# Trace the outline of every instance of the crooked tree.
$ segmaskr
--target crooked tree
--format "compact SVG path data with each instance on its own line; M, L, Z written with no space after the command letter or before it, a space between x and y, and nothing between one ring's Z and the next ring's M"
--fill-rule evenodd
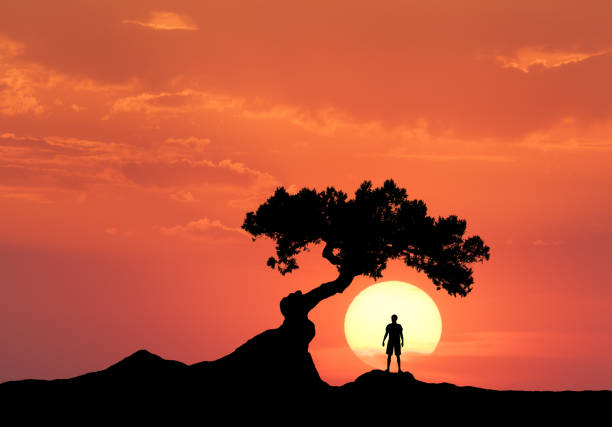
M311 323L307 318L308 313L321 301L345 290L358 275L365 275L375 279L380 278L389 260L400 259L408 266L424 272L438 289L443 289L451 295L464 297L471 291L474 280L469 264L489 260L489 249L479 236L464 236L467 222L454 215L435 218L427 215L427 207L423 201L409 199L406 190L397 186L393 180L387 180L381 187L373 188L371 181L364 181L350 200L345 192L329 187L320 193L313 189L303 188L295 194L290 194L282 187L277 188L273 195L254 212L247 213L242 228L256 238L266 236L276 242L276 254L268 259L267 265L284 275L298 268L296 256L315 245L322 245L322 256L337 268L338 275L334 280L323 284L304 294L299 291L284 298L281 302L281 311L285 318L283 326L304 329L304 322ZM305 334L306 344L314 337L314 324Z

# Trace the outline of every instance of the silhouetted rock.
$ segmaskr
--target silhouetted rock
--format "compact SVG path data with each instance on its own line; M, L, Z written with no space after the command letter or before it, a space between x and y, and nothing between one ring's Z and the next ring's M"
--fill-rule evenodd
M244 420L262 420L271 423L295 424L297 420L353 422L376 416L387 420L440 421L497 422L501 419L557 420L572 415L587 418L606 413L612 392L537 392L488 390L472 387L459 387L449 383L433 384L418 381L410 372L394 373L375 370L363 374L354 381L339 387L330 386L320 378L309 353L295 343L286 343L296 338L284 327L263 332L219 360L188 365L177 361L166 360L145 350L140 350L106 369L69 379L12 381L0 384L0 397L6 409L25 404L34 408L70 408L59 415L83 413L112 414L127 414L154 420L160 415L185 418L221 416Z
M416 380L413 375L409 372L394 373L381 370L373 370L358 377L355 381L344 386L345 387L355 387L368 388L393 385L393 386L408 387L414 386Z
M393 373L375 370L363 374L354 381L339 387L332 387L321 380L308 353L280 354L269 359L267 349L273 349L284 340L283 329L268 330L253 338L230 354L216 361L187 365L176 361L166 360L143 349L104 370L69 379L12 381L0 384L0 397L7 408L12 403L63 408L68 403L74 411L113 413L126 412L150 418L161 412L191 417L203 414L209 416L230 413L233 417L292 422L299 419L357 420L386 413L387 408L398 408L392 415L385 415L385 419L435 420L498 420L500 416L511 418L525 417L547 419L560 419L560 408L565 415L583 413L588 417L604 413L612 397L612 392L544 392L498 391L469 387L459 387L448 383L432 384L419 381L409 372Z
M265 331L249 340L230 354L215 361L207 361L189 365L176 361L166 360L145 350L140 350L104 370L90 373L69 379L12 381L0 385L0 396L6 401L24 401L49 403L71 402L94 411L117 407L142 410L155 404L163 408L178 407L186 413L204 408L208 411L221 411L238 402L243 408L246 401L251 409L264 402L268 405L280 405L284 409L322 398L331 387L321 380L307 347L314 334L314 325L304 316L298 321L286 321L278 328Z
M235 392L238 387L241 393L257 391L264 387L271 393L277 393L283 395L296 391L312 390L316 391L329 387L326 383L321 380L310 354L307 350L294 345L295 337L285 327L268 330L251 339L227 356L212 362L200 362L189 367L192 374L212 383L221 390Z

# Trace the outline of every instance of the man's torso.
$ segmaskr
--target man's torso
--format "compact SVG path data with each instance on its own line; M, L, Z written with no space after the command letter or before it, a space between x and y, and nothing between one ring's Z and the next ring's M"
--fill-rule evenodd
M402 331L402 327L400 324L394 323L396 324L392 323L387 325L386 331L388 332L389 336L389 342L399 342L400 340L400 336Z

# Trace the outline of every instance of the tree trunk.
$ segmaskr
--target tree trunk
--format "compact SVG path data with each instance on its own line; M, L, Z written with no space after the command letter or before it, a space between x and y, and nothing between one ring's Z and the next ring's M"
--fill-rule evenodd
M337 293L342 293L350 284L355 276L342 272L334 281L324 283L305 294L300 291L289 294L280 301L280 308L284 318L283 324L278 328L265 331L252 338L228 355L215 361L200 364L203 378L219 387L229 398L236 393L235 384L243 384L249 388L250 392L258 392L263 389L282 391L291 394L314 392L318 393L322 390L327 390L328 386L320 377L308 349L309 344L315 336L315 324L308 319L308 313L321 301Z
M312 310L315 306L323 300L332 296L338 293L342 293L352 282L355 276L349 273L341 272L337 278L333 281L324 283L304 295L304 302L307 313Z
M281 312L285 319L281 327L285 331L289 334L296 340L296 344L303 348L307 349L309 342L315 337L315 329L314 325L308 318L308 313L320 302L325 299L338 293L342 293L351 283L355 276L349 273L341 272L337 278L333 281L324 283L305 294L299 291L290 294L281 300L280 305Z

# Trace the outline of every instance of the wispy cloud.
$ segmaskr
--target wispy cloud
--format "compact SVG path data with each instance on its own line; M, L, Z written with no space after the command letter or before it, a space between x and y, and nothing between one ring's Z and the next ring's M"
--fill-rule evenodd
M240 98L213 94L205 92L188 89L176 92L144 93L117 99L111 108L111 112L115 113L122 112L142 112L150 114L159 113L176 113L181 114L194 111L207 110L222 111L240 109L244 104L244 100Z
M389 133L376 121L362 122L336 109L329 107L314 111L308 112L294 106L269 103L259 99L255 100L239 96L234 96L186 88L175 92L143 93L117 98L112 106L110 112L115 114L122 113L144 113L150 117L169 116L176 116L203 111L210 111L228 114L251 120L278 120L319 135L332 135L340 131L348 131L361 137L371 137ZM399 132L404 136L419 137L418 128L408 130L403 129Z
M610 339L610 333L595 332L591 334L572 332L534 331L484 331L478 332L458 334L442 339L434 353L438 356L484 356L488 357L501 356L519 356L540 357L553 351L557 357L575 356L577 351L587 354L592 352Z
M510 162L515 160L510 157L499 155L475 154L452 154L430 153L413 153L399 152L395 151L384 154L385 157L401 158L406 159L416 159L447 162L445 161L474 161L497 162Z
M80 76L72 76L36 62L23 55L27 46L23 43L0 37L0 115L15 116L33 115L40 118L43 113L52 113L57 111L77 113L81 113L89 108L86 104L92 101L92 93L102 97L112 93L116 96L122 96L135 85L135 81L119 84L97 82L93 79Z
M160 233L170 236L178 236L198 240L224 240L248 237L248 234L240 228L227 226L218 220L213 220L206 218L191 221L184 225L179 225L171 227L159 227Z
M48 203L52 203L53 201L46 197L43 191L34 191L30 188L25 188L18 186L0 186L0 198L12 199L45 204Z
M551 49L541 45L537 46L530 46L522 48L516 50L514 55L508 56L499 55L495 59L505 68L513 68L518 69L526 73L533 67L540 66L547 68L554 68L573 63L577 63L593 57L612 52L612 49L586 52L575 49Z
M34 88L36 81L36 70L32 70L31 66L13 63L14 59L22 52L25 46L21 43L6 39L0 38L0 114L9 115L11 116L30 112L37 113L42 113L44 109L36 95Z
M132 231L121 231L119 230L115 227L107 227L104 231L106 234L114 236L119 236L130 237L136 234Z
M176 192L171 194L170 193L170 198L176 201L187 203L195 202L197 200L196 199L192 193L192 192L184 190L180 190Z
M49 136L45 137L23 136L7 132L0 135L0 179L4 184L14 186L13 192L5 189L3 197L7 197L43 201L42 197L36 196L53 190L60 191L70 190L76 192L75 197L83 198L83 193L93 185L99 184L124 187L139 190L165 192L174 200L184 202L197 202L192 191L219 188L252 192L266 191L277 185L276 177L231 159L213 161L203 158L202 149L211 142L205 138L168 138L162 142L145 147L114 141L103 141L81 138ZM44 192L34 192L27 188L45 188Z
M550 135L543 133L535 133L525 140L522 145L532 149L543 151L557 151L576 152L580 151L585 152L612 152L612 144L607 141L598 141L588 138L567 137L562 139L551 138Z
M176 144L194 150L202 150L206 146L210 144L210 139L206 138L201 138L193 136L188 137L176 138L167 138L164 142L171 145Z
M560 240L547 240L537 239L531 243L535 246L556 246L561 245L564 243Z
M123 20L121 23L138 25L144 27L150 28L154 30L187 30L194 31L199 29L187 16L171 12L161 11L151 11L147 20Z
M520 146L534 150L543 151L574 152L612 152L612 121L601 121L587 126L579 123L574 117L567 117L546 130L536 131L529 134L519 143Z

